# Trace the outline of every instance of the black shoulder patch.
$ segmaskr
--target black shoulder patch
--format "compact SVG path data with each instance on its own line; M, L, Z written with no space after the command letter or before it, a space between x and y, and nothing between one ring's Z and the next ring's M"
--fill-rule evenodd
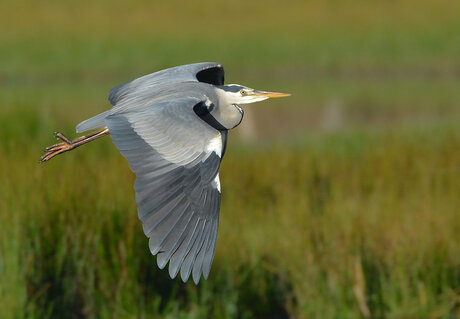
M196 77L199 82L202 82L215 85L223 85L224 83L224 70L223 66L219 64L217 66L205 69L201 71L196 74Z

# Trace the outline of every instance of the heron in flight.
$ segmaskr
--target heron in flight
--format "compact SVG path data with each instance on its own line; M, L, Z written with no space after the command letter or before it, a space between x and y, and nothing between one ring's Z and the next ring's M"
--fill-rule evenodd
M284 93L260 91L236 84L224 85L224 69L219 63L196 63L167 69L147 75L116 87L110 91L109 98L112 108L78 124L76 128L77 133L93 130L100 130L71 140L59 132L54 134L60 143L47 147L39 162L45 162L57 155L69 151L98 138L109 135L137 177L134 185L139 218L142 222L145 235L149 238L149 247L152 254L157 256L158 268L163 269L169 261L169 276L174 279L179 272L184 283L191 275L197 285L202 275L207 279L210 271L216 245L221 192L219 177L219 167L226 149L228 131L241 123L244 111L237 105L259 102L268 98L290 96Z

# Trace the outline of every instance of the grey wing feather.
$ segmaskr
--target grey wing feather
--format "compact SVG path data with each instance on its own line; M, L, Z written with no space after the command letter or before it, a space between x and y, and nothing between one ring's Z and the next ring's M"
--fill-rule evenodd
M159 85L163 86L181 82L194 81L204 82L218 85L222 85L224 81L224 72L221 64L210 62L204 62L179 66L167 69L143 76L132 81L118 86L112 89L109 94L109 100L112 105L116 105L123 100L138 96L138 93L147 91Z
M144 232L149 238L149 247L152 253L157 255L158 266L163 269L169 261L169 274L174 278L180 270L182 280L186 282L193 270L193 280L197 284L202 274L207 278L213 258L217 235L218 215L220 207L220 186L218 172L225 141L222 134L197 117L193 110L193 106L202 101L194 98L181 98L108 116L105 121L115 144L122 154L128 161L131 168L137 177L135 184L136 197L139 217L143 224Z

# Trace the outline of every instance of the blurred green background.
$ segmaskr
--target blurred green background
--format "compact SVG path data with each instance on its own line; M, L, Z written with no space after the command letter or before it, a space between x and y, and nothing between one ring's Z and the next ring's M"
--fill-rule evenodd
M0 318L460 318L460 1L298 1L87 1L47 1L1 0L0 13ZM132 184L135 179L125 160L107 137L42 165L37 164L44 147L54 143L52 133L58 130L73 138L75 124L109 108L106 98L110 87L167 67L202 61L216 61L225 65L227 83L241 83L254 88L292 93L292 97L247 106L244 123L230 134L228 149L221 168L223 196L216 254L209 279L197 285L169 279L167 272L158 270L138 221Z

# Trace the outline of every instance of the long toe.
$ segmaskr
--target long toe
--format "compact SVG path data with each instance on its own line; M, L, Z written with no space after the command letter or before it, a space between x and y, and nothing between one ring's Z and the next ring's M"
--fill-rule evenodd
M72 149L72 144L69 144L65 142L57 144L56 144L49 147L45 149L45 154L40 158L40 162L45 162L57 155L63 153Z
M47 152L55 150L60 148L66 143L57 143L59 144L55 144L45 148L45 152Z
M66 136L59 132L55 132L55 137L59 140L63 141L65 143L70 144L72 143L71 140L69 140Z

